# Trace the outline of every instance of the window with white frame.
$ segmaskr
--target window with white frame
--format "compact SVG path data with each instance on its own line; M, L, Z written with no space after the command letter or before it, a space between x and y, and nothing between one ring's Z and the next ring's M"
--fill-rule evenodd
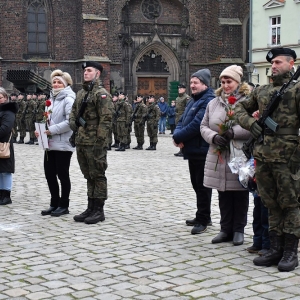
M281 41L281 18L280 16L270 17L270 24L271 36L271 40L270 45L273 46L280 45Z

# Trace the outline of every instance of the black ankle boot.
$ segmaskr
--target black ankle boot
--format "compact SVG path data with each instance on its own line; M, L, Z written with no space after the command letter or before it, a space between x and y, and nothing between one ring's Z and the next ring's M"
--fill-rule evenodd
M284 248L284 250L282 258L278 264L278 270L282 272L288 272L294 270L298 265L298 255L297 257L299 239L294 235L285 233L284 236L285 243Z
M88 217L83 221L87 224L95 224L101 221L101 222L105 220L104 209L103 209L105 201L98 198L95 198L94 201L94 207L92 212L89 217Z
M19 142L18 140L17 144L24 144L24 138L22 137L20 137Z
M56 210L57 207L50 206L48 209L40 211L42 212L40 213L44 216L47 215L51 215L52 212Z
M154 143L150 142L150 146L145 149L148 150L153 150L152 147L153 149L153 144Z
M88 197L88 205L86 210L80 214L78 215L76 215L72 218L77 222L84 222L86 218L90 216L93 211L94 203L93 199Z
M117 151L125 151L125 144L124 143L120 143L120 147L114 150Z
M276 232L275 231L271 231L269 232L270 244L270 248L266 253L261 256L254 258L253 263L258 266L264 266L268 267L273 265L277 265L280 261L283 255L283 236L277 236Z
M12 203L11 196L10 198L11 191L7 190L2 190L2 195L0 203L0 205L5 205L10 204Z

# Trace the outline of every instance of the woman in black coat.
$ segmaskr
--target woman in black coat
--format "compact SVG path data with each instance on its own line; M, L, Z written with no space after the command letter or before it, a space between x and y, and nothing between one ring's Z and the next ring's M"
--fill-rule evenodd
M0 87L0 142L4 143L10 141L10 158L0 158L0 205L6 205L12 203L10 196L12 185L12 174L15 170L15 164L13 144L12 142L11 135L14 124L15 118L18 108L17 103L13 102L9 102L8 94L6 92L4 88Z

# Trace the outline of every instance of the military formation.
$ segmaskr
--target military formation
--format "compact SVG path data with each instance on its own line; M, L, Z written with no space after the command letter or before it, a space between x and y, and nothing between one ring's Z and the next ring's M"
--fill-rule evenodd
M35 130L35 122L42 122L44 114L45 108L45 101L49 95L43 92L38 93L12 93L10 96L10 102L17 102L19 108L16 116L12 138L14 143L23 144L34 145L36 140L34 132ZM30 137L29 141L25 143L24 139L26 135L26 131L28 131Z

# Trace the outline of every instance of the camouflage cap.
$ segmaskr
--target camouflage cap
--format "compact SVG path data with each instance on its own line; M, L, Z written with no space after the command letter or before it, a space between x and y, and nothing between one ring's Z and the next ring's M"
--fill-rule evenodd
M293 50L289 48L277 47L278 48L274 48L269 51L266 56L266 60L271 63L271 62L275 57L280 56L289 56L293 58L294 60L295 61L297 57L296 52Z

